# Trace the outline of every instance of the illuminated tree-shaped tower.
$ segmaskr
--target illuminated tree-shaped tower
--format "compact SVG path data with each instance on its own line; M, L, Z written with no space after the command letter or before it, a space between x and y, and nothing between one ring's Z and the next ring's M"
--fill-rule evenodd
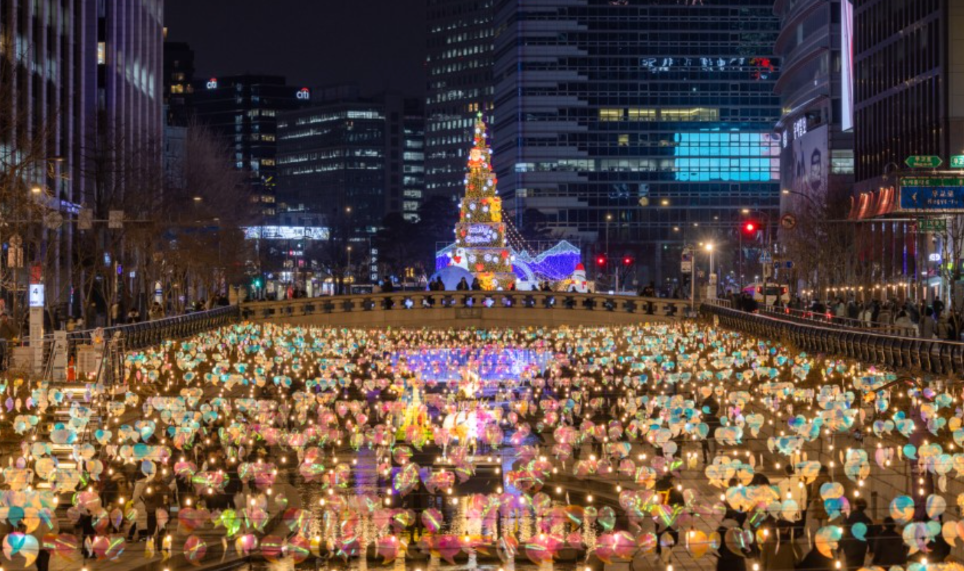
M452 256L452 263L463 267L479 279L484 290L507 289L515 280L512 265L511 253L505 242L505 225L502 218L502 202L497 191L497 180L491 164L491 150L487 142L486 126L480 113L477 118L474 135L474 145L469 154L468 169L465 182L466 192L460 208L460 219L456 226L455 250Z

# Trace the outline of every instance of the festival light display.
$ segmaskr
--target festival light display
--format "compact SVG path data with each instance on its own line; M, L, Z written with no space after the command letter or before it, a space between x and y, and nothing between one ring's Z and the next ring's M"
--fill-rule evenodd
M546 250L533 254L528 251L510 247L513 271L517 279L532 283L548 280L553 282L567 279L573 274L581 260L581 250L566 240L562 240ZM454 243L436 253L436 271L442 270L453 263L453 255L459 255Z
M298 563L317 556L349 561L375 552L381 560L429 559L407 567L438 568L440 560L474 569L481 558L550 562L560 557L609 562L643 558L645 568L695 569L713 565L715 555L748 559L794 542L850 569L841 547L873 543L880 530L849 519L872 496L875 522L891 516L897 528L888 540L907 560L885 568L910 571L961 569L941 560L964 536L957 506L964 505L964 426L960 383L952 379L925 380L803 352L695 322L588 328L357 330L242 323L125 356L121 382L110 386L81 382L66 388L12 377L1 379L6 405L0 423L6 437L23 439L1 471L0 518L8 527L2 552L13 567L30 566L42 551L78 569L81 549L98 561L148 557L172 569L249 555ZM124 534L151 509L158 543L125 544ZM106 483L121 474L140 481L133 498L120 496ZM82 536L54 523L60 516L93 532ZM806 516L812 533L793 536L793 526Z
M515 279L512 269L512 254L506 243L505 235L506 229L502 217L502 199L498 196L496 176L492 167L492 153L487 141L487 129L480 112L475 123L474 145L469 154L465 183L466 191L460 206L460 217L455 229L455 251L451 257L451 263L467 270L479 279L483 289L491 290L507 289Z

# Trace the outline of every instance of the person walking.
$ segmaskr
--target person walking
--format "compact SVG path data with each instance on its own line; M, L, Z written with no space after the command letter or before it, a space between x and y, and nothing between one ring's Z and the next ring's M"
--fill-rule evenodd
M716 454L716 448L717 442L715 438L715 430L721 427L721 421L719 415L719 404L715 397L715 394L712 393L704 399L700 406L701 407L702 417L708 428L707 436L702 441L702 452L704 464L708 466Z
M937 326L934 317L934 311L931 307L927 307L925 311L925 315L921 318L919 326L920 332L920 337L923 339L934 339Z
M127 537L128 542L134 541L140 531L142 536L146 536L149 530L147 507L145 500L149 479L142 473L140 473L134 485L131 498L131 503L132 507L135 511L135 518L130 527Z
M0 371L6 370L6 361L10 351L11 344L19 335L19 331L16 325L6 312L0 313Z
M793 524L785 520L780 520L775 522L771 521L762 526L764 538L760 546L760 566L763 571L794 571L798 558L798 544L791 539L791 531Z
M872 539L873 543L872 550L873 554L872 565L887 569L893 566L903 566L907 564L909 550L902 537L896 530L896 521L890 517L886 517L883 521L883 529Z
M826 465L821 465L817 476L811 484L808 493L809 502L808 510L811 521L816 522L818 528L822 526L829 516L822 498L820 495L820 489L824 484L832 482L829 476L829 470Z
M798 519L792 522L789 532L792 540L805 536L806 517L808 512L808 491L807 487L801 478L797 475L792 462L789 462L785 467L786 478L778 482L778 487L780 491L780 496L783 502L791 498L796 504L799 510Z
M844 534L839 544L845 560L847 571L855 571L864 566L869 546L866 538L861 539L854 535L853 530L854 525L862 524L866 533L870 533L873 525L872 519L865 513L868 506L866 499L859 497L854 500L853 510L845 521Z
M717 549L717 560L716 571L746 571L746 559L750 554L749 548L742 546L740 548L740 553L733 552L725 540L728 533L740 526L736 520L726 517L721 523L717 531L720 537L725 539Z

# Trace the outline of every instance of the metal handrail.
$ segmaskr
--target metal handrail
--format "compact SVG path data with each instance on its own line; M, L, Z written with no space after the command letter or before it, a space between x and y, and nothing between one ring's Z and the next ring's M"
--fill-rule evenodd
M101 333L105 342L113 338L120 332L128 349L137 349L159 343L167 339L182 338L238 321L240 317L239 305L232 305L204 311L150 321L69 332L67 336L69 345L90 343L96 333Z
M944 375L964 373L964 343L932 339L874 333L868 330L841 329L791 321L764 314L744 312L717 304L702 304L700 312L705 317L711 317L724 327L741 330L753 335L770 339L784 339L804 351L838 355L867 363L883 365L896 369L902 369Z
M894 324L883 324L879 322L866 322L862 320L836 316L830 311L821 313L808 310L800 310L777 306L763 306L757 312L762 315L766 315L783 320L801 323L812 323L822 327L827 327L835 329L871 332L878 334L902 337L916 337L916 328L901 327ZM732 303L727 300L716 300L712 303L733 309Z

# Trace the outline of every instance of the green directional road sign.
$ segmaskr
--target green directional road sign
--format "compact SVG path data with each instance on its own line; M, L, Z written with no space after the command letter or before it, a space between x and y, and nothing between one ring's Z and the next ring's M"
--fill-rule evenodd
M938 156L917 155L908 157L905 162L906 165L911 168L937 168L943 164L942 159Z
M946 231L946 219L921 218L923 219L918 219L918 231L924 233L938 233Z
M964 168L964 155L955 155L950 157L950 168Z

